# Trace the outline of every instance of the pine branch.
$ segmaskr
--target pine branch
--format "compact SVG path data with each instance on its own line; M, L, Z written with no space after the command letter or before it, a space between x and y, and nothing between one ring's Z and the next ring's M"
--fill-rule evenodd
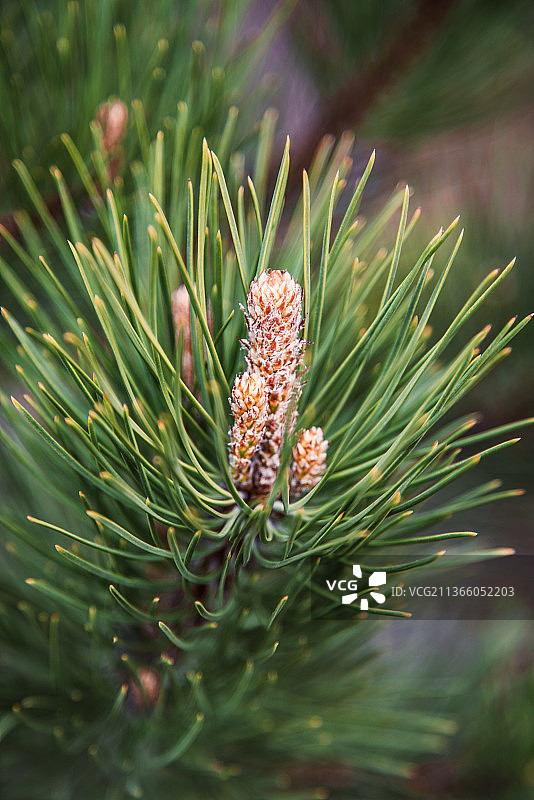
M137 103L137 158L132 164L134 192L109 183L97 135L90 170L69 136L63 141L92 207L82 211L57 176L65 227L53 216L21 161L16 165L39 223L18 216L19 237L4 233L7 246L0 272L13 297L1 328L1 354L14 397L1 396L6 503L0 512L6 540L0 607L8 681L0 686L0 733L7 737L0 764L8 769L8 797L30 796L43 784L61 796L139 796L157 791L164 796L279 796L282 789L321 796L321 781L334 773L348 793L399 791L414 758L442 751L452 729L447 717L419 713L412 704L418 688L371 658L372 620L310 625L309 593L324 594L324 557L337 557L340 567L357 559L366 571L377 548L401 543L404 555L387 559L383 570L395 574L429 569L442 553L437 544L472 532L431 533L432 523L502 496L494 482L439 500L439 493L485 457L512 443L513 427L473 433L474 418L442 419L504 355L529 318L466 338L463 328L514 267L492 272L473 290L440 336L430 337L428 327L460 247L456 219L436 234L413 262L404 249L420 214L409 212L410 190L398 191L366 225L357 215L375 155L354 187L336 234L332 223L349 168L347 138L332 153L321 148L303 182L303 197L283 220L290 156L287 142L270 203L265 203L264 182L272 138L273 115L265 115L256 133L261 150L245 189L231 113L217 139L228 149L225 161L202 142L192 109L181 102L176 120L151 141L143 124L144 106ZM21 753L39 754L21 778ZM481 451L465 457L461 448L481 442ZM424 558L414 552L422 541L434 550ZM406 615L395 607L370 611L396 616Z

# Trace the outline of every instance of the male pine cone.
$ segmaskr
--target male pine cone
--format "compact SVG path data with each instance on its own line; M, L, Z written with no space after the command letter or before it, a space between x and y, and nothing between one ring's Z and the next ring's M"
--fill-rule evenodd
M302 288L286 270L264 271L250 286L245 313L249 340L243 343L246 350L247 372L236 378L232 394L231 406L235 422L230 432L230 465L233 481L237 487L247 489L253 497L267 496L274 485L280 465L280 454L286 430L291 434L295 428L297 416L297 404L300 394L299 368L303 359L304 343L300 337L302 326ZM294 460L291 479L292 493L297 496L317 484L324 472L328 442L324 441L321 428L313 428L311 438L304 435L311 432L304 431L293 453ZM306 458L313 468L308 469L302 461L303 447L307 454ZM311 443L312 450L306 450L306 445ZM321 431L320 444L317 431Z
M261 441L267 416L267 395L264 378L259 374L246 372L236 377L232 391L231 408L235 421L230 433L230 448L229 461L232 478L236 486L248 490L252 488L252 458Z

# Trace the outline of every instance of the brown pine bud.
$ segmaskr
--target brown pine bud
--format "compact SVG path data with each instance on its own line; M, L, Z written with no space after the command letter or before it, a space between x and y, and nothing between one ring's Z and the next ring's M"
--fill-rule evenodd
M262 438L268 411L265 381L260 374L246 372L236 377L232 391L231 408L235 421L230 433L230 448L229 461L233 482L239 488L250 489L252 482L252 458L256 451Z
M171 297L173 318L177 340L181 334L183 338L182 359L182 379L189 389L192 389L193 383L193 366L192 343L190 320L190 298L186 287L183 285L173 292Z
M138 669L138 673L139 682L131 676L128 682L128 698L133 709L138 713L147 708L154 709L159 698L161 687L161 678L158 672L151 667L146 666L142 666Z
M326 459L329 440L325 440L322 428L313 426L312 428L302 431L298 442L294 448L292 454L293 460L291 472L291 492L294 497L298 497L318 484L326 469Z
M128 118L128 111L126 106L122 101L118 100L111 103L107 102L100 106L97 115L97 120L102 127L103 137L102 141L104 149L108 153L112 150L119 144L123 137L125 132Z
M247 312L246 316L249 339L247 346L247 363L250 372L256 372L264 377L268 395L269 412L262 441L254 459L254 492L258 495L268 494L274 484L280 463L280 452L288 420L288 414L293 403L293 427L296 420L296 403L300 390L298 379L298 368L302 359L304 344L300 337L302 322L302 288L286 270L264 271L251 285L247 300Z
M270 393L270 409L273 414L280 403L286 399L287 389L292 389L292 379L302 356L303 343L299 336L302 323L302 289L287 271L275 270L269 272L265 271L251 284L247 300L247 325L249 337L247 360L249 370L262 374L266 379Z

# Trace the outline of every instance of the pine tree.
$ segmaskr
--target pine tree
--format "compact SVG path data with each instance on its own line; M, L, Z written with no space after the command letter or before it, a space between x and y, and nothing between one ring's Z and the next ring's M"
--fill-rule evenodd
M325 559L347 565L402 544L400 562L383 568L401 574L438 561L442 540L474 535L470 532L430 533L428 527L457 510L508 495L491 483L425 508L426 502L488 455L516 440L501 440L514 426L473 433L474 418L452 419L449 409L509 352L509 343L529 319L513 320L489 339L489 328L464 342L461 328L508 275L514 262L473 289L441 335L433 338L428 324L462 241L455 220L437 232L414 263L406 263L402 250L420 215L409 212L410 188L398 190L376 217L365 221L357 215L375 155L350 187L350 138L320 144L294 207L283 209L291 158L287 141L272 194L266 190L274 133L271 111L245 140L236 130L237 114L217 68L201 70L199 44L173 119L163 100L150 106L151 80L141 100L129 91L139 65L125 66L125 31L115 28L121 66L118 95L98 86L89 158L69 134L62 137L70 166L51 169L59 208L53 208L22 159L14 163L26 194L23 209L2 226L1 276L10 294L0 335L4 377L2 408L3 559L0 616L2 631L0 724L3 795L10 800L46 794L50 798L195 797L239 798L404 797L411 763L442 750L453 727L449 718L418 710L415 685L374 656L373 636L383 616L406 617L399 608L374 608L356 622L310 620L310 595L321 595ZM462 446L481 444L478 454L462 456ZM58 56L75 51L64 37ZM234 16L224 5L222 20L229 27ZM98 29L91 46L109 40ZM114 5L88 3L89 11ZM166 80L164 96L176 99ZM248 178L244 150L253 165Z

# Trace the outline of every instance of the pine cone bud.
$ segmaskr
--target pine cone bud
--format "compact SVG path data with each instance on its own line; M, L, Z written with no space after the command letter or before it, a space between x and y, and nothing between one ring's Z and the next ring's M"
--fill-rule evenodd
M192 389L193 383L193 366L192 343L190 320L190 298L186 287L183 285L172 293L172 311L177 340L182 333L183 338L182 361L182 379L189 389Z
M128 682L128 698L134 711L139 713L148 707L150 709L154 709L159 698L161 687L161 678L158 672L151 667L143 666L138 669L138 674L139 682L131 676Z
M287 417L292 401L298 399L299 389L297 371L302 358L304 344L300 337L302 322L302 288L288 272L283 270L264 271L251 285L247 300L247 312L246 316L249 340L246 344L248 370L263 375L268 393L269 415L267 419L263 438L254 460L254 490L257 495L264 495L269 493L275 481L280 462L280 452L287 423Z
M118 100L111 103L105 103L98 109L97 119L102 128L103 134L103 147L108 153L118 145L123 137L126 128L128 116L128 111L126 106L122 101Z
M235 422L230 432L230 453L229 458L231 474L235 485L241 488L248 489L252 486L252 458L258 447L262 438L267 417L267 398L265 382L262 376L256 373L246 372L236 377L232 391L231 408Z
M325 440L322 428L313 426L314 427L302 431L298 442L293 449L292 455L293 459L292 468L291 491L292 495L297 497L317 485L325 471L328 445L328 440Z
M303 343L299 336L302 322L302 289L287 271L275 270L269 272L265 271L251 284L247 300L247 325L249 337L247 360L249 371L259 372L265 377L271 395L270 399L271 413L275 413L279 404L291 396L294 382L293 378L302 355Z

